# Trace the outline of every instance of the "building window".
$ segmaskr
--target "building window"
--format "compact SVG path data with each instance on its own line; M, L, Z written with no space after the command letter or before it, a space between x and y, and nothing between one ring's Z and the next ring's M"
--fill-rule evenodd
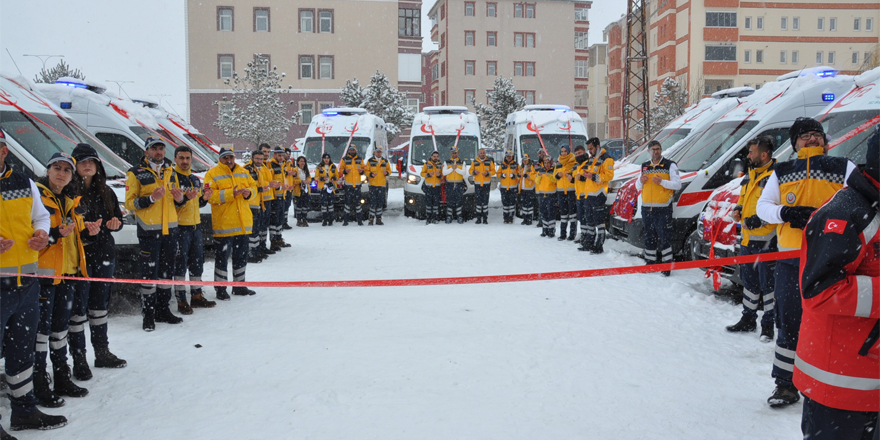
M793 50L791 53L791 60L792 64L798 64L799 62L799 52Z
M823 52L821 51L817 51L816 54L816 64L822 64L823 62Z
M218 55L218 78L232 78L234 71L234 56L230 54L226 55Z
M535 33L515 33L515 47L535 47Z
M434 63L431 67L432 76L432 80L435 81L440 77L439 72L439 64Z
M405 101L404 107L406 107L413 111L413 113L418 113L419 111L420 99L418 98L406 98ZM424 99L424 94L422 94L422 99Z
M333 10L320 10L319 13L319 24L318 31L321 33L333 33Z
M267 74L271 69L271 56L268 54L255 54L253 63L256 68L263 70L263 72Z
M491 32L487 32L487 46L497 46L497 32L493 31L489 31Z
M792 20L792 30L799 30L799 17L793 17Z
M515 62L514 65L514 76L523 76L524 71L522 62Z
M762 17L757 17L756 20L756 26L757 30L763 30L764 28L764 18Z
M588 15L589 9L587 8L582 8L576 7L575 10L575 21L589 21Z
M858 64L858 60L859 56L858 52L852 52L852 64Z
M470 89L466 89L468 90L465 90L465 105L471 105L474 100L475 102L475 90Z
M780 63L782 64L786 64L787 62L787 51L780 51Z
M853 26L853 30L856 31L860 31L861 25L861 19L859 18L854 18Z
M588 32L575 32L575 49L584 50L589 48L588 43Z
M745 17L744 20L744 29L749 30L751 30L752 24L752 17Z
M524 76L535 76L535 63L533 62L527 62L526 64L525 62L526 71L526 75Z
M220 101L222 102L218 102L218 115L221 116L225 114L227 114L232 111L233 107L234 107L232 103L227 101Z
M865 65L869 65L870 64L872 59L872 55L871 52L865 52L863 55L863 62Z
M471 76L475 75L475 61L471 60L466 60L465 63L465 75L471 75Z
M524 4L515 4L514 7L514 17L517 18L523 18L524 14L523 13Z
M398 35L401 36L415 37L420 36L420 9L399 9L398 24Z
M522 95L524 99L525 97L526 105L534 105L535 103L535 91L520 91L521 95Z
M704 90L704 94L708 95L715 92L733 87L733 82L730 80L705 80Z
M824 30L824 18L818 18L817 21L817 30Z
M270 17L268 8L254 8L254 32L270 32Z
M829 51L828 54L828 64L830 65L834 65L836 60L835 53L834 51Z
M491 3L487 3L487 17L497 17L497 3L495 3L489 2Z
M299 55L299 79L314 79L314 60L313 56L309 55Z
M736 61L736 46L707 46L705 48L705 61Z
M446 73L446 62L442 62L441 64L440 71L440 75L441 77L445 77Z
M525 7L525 14L526 18L535 18L535 4L526 4Z
M756 63L763 63L763 50L756 50L756 58L755 56Z
M496 76L497 74L497 61L487 61L487 75L490 76Z
M575 59L575 78L588 78L588 60Z
M233 31L233 7L219 7L217 11L218 17L218 31Z
M440 47L441 49L445 47L445 43L446 39L445 37L445 33L442 33L440 37Z
M524 37L522 33L515 33L515 41L514 46L517 47L523 47L523 41Z
M837 21L837 19L835 18L830 18L829 21L829 31L836 31L837 29L837 25L836 27Z
M744 63L751 63L751 50L745 50L744 53Z
M475 46L475 31L465 31L465 46Z
M706 27L737 27L736 20L737 22L736 12L706 12Z
M780 25L780 29L783 30L787 30L788 21L788 17L781 17Z
M865 25L864 30L867 31L872 31L873 29L873 18L865 18Z
M465 2L465 16L475 16L475 3L473 2Z
M299 102L300 112L300 124L305 125L309 125L314 115L314 103L308 102L310 103Z
M319 63L318 78L321 79L333 79L334 75L334 56L318 56Z
M535 76L535 62L514 62L514 76Z
M319 102L319 111L322 112L327 109L330 108L334 107L334 103L332 102Z
M314 11L310 10L299 10L300 23L299 32L302 33L310 33L314 32Z

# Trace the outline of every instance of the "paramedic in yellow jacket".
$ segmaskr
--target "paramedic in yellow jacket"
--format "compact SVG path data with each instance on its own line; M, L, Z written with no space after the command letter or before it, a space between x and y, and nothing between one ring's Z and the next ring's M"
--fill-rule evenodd
M388 184L388 177L391 172L390 163L382 156L383 150L380 146L376 146L374 150L374 156L367 161L365 165L365 172L367 176L367 181L369 185L370 202L369 221L369 225L383 225L382 216L387 198Z
M355 144L350 144L346 154L340 161L338 169L342 175L344 188L344 217L343 226L347 226L350 220L356 220L361 227L363 224L363 217L360 211L360 203L362 195L361 190L362 178L364 175L364 166L363 159L359 156Z
M294 186L292 193L295 201L295 215L297 219L297 226L302 227L308 227L307 215L310 209L310 195L312 179L306 156L299 156L296 160L296 164L294 171L297 176L297 180L298 184Z
M251 159L244 166L253 179L256 183L257 196L249 198L249 203L252 215L253 223L252 232L249 238L249 254L248 259L249 263L258 263L268 256L261 245L261 234L264 228L268 226L264 221L268 218L266 214L267 193L273 190L269 186L269 181L268 170L265 166L264 160L265 156L261 149L255 149L251 154ZM262 241L265 245L265 235Z
M184 194L180 187L170 161L165 158L165 141L151 137L145 141L145 155L141 163L131 168L127 173L125 207L136 216L137 234L140 246L140 262L141 280L171 280L177 255L178 220L176 206L184 202ZM143 318L143 329L148 332L155 330L155 322L174 324L180 323L182 319L172 314L169 307L171 296L171 285L144 284L141 287Z
M537 203L535 188L536 171L529 155L524 153L520 169L518 183L518 194L521 213L523 220L520 224L527 225L531 225L534 219L540 225L539 217L536 216L540 213L534 208Z
M551 156L546 155L542 158L543 162L536 168L536 192L539 202L541 217L542 232L541 237L552 238L555 234L556 210L555 201L556 203L557 185L556 170Z
M296 165L291 159L291 152L290 148L286 147L284 149L284 159L285 181L286 187L285 202L282 215L283 221L281 229L288 230L293 228L289 224L289 212L294 200L294 188L298 188L300 184L300 179L296 170Z
M487 156L485 148L480 148L478 152L478 157L473 160L469 170L474 180L475 208L476 224L488 224L488 212L489 194L491 187L492 176L496 174L494 159Z
M336 188L337 181L340 176L336 166L333 162L329 152L322 155L321 163L316 167L315 174L315 178L318 191L320 195L320 201L322 217L322 226L332 226L335 214Z
M503 162L499 164L496 173L499 179L499 187L501 192L501 196L503 209L503 218L505 224L512 224L515 216L517 187L519 182L520 174L519 166L514 159L514 155L512 150L505 150Z
M440 210L441 194L441 186L443 182L443 165L440 159L439 152L435 150L431 154L428 161L424 163L421 172L424 182L422 185L422 189L425 196L425 202L426 224L437 223Z
M648 264L656 264L659 257L661 263L671 263L673 259L671 243L672 225L672 207L674 191L681 189L681 181L676 163L662 156L662 145L657 140L649 142L650 159L642 164L640 177L636 182L636 188L641 192L642 204L641 211L643 222L645 257ZM671 271L662 271L663 276L669 276ZM658 254L658 244L660 250Z
M193 152L190 147L183 145L177 147L175 151L175 165L174 169L179 186L184 192L184 203L178 206L178 256L175 266L174 281L185 281L189 272L189 281L202 281L204 261L203 239L200 225L201 223L200 208L206 205L212 193L212 189L204 189L202 182L191 170ZM190 286L191 302L186 301L186 287L182 285L175 285L175 293L178 304L178 312L184 315L189 315L193 313L193 308L211 308L217 304L213 301L208 301L203 295L201 286Z
M777 244L780 251L800 249L804 228L813 212L842 188L856 166L848 159L827 156L828 146L823 126L813 118L797 118L789 131L791 142L798 158L778 164L768 179L757 203L757 215L764 222L777 225ZM797 402L800 397L792 381L802 310L799 279L799 259L789 259L776 261L774 290L776 327L779 331L776 340L776 350L772 373L776 383L776 388L768 400L771 407L783 407Z
M85 223L79 209L80 198L76 193L77 184L71 184L75 170L75 160L66 153L55 153L47 163L47 175L37 181L37 186L40 190L43 203L51 217L49 245L39 253L39 271L40 275L59 276L88 276L83 241L84 237L97 234L100 230L101 220ZM71 371L67 361L68 335L71 305L76 282L69 280L41 279L40 320L36 339L34 373L34 392L43 407L59 407L65 403L61 396L84 397L89 391L74 384L71 379ZM49 385L47 366L47 351L52 361L54 376L54 392Z
M66 425L67 419L62 416L47 415L37 409L33 389L34 343L36 339L40 310L39 306L40 288L37 278L0 275L0 342L5 360L6 392L10 400L11 412L10 426L14 429L53 429ZM39 189L25 174L13 171L5 160L9 153L4 133L0 129L0 273L11 274L35 274L38 269L38 252L48 246L51 219L42 202ZM0 436L5 438L9 435L0 427Z
M285 212L286 195L288 184L287 179L287 175L283 149L279 147L272 150L273 158L266 164L271 171L271 177L270 185L274 191L274 198L272 202L272 209L270 213L269 229L270 249L277 252L290 245L285 242L282 237L282 231L285 220Z
M776 160L772 158L774 147L773 138L769 136L762 136L751 140L747 143L749 168L748 175L742 179L738 204L729 215L734 221L742 223L741 231L740 254L744 256L777 251L776 238L777 225L764 223L757 215L757 203L765 185L775 168ZM751 264L740 265L740 277L743 282L742 315L738 323L725 327L730 332L753 332L757 326L758 307L763 303L763 316L761 322L761 342L771 342L774 337L774 308L775 304L773 272L769 262L758 261Z
M570 152L568 144L560 146L560 153L555 166L555 176L557 187L557 199L558 211L560 219L560 234L558 240L562 241L567 239L574 240L577 227L577 214L575 184L575 180L572 174L572 171L576 162L574 154ZM571 224L571 237L568 236L568 225Z
M214 281L228 282L228 258L232 255L233 282L246 282L246 272L249 237L252 231L253 221L249 200L254 197L258 197L256 182L252 179L248 171L236 164L234 151L227 148L220 148L220 163L205 174L205 186L213 191L208 201L211 205L213 234L215 241L215 256ZM232 295L252 295L256 293L242 285L232 288ZM219 300L231 299L225 287L215 287L216 295Z
M450 223L455 219L460 225L464 221L462 209L463 200L463 196L466 190L466 184L465 180L468 175L467 167L464 162L459 156L459 151L456 145L450 148L450 159L446 160L443 167L443 175L445 176L446 184L445 188L446 192L446 224Z
M600 139L595 137L588 140L587 148L590 156L578 169L577 182L583 184L583 193L579 192L579 208L582 201L583 207L581 220L583 233L579 250L588 251L592 254L602 254L606 235L605 224L607 215L606 200L608 189L608 184L614 175L614 160L600 144Z

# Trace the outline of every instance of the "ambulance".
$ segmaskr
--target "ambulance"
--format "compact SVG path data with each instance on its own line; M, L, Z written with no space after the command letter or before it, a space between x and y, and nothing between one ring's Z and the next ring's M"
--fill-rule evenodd
M536 164L537 155L539 150L546 150L555 160L559 155L562 145L573 151L574 147L580 145L586 146L588 135L583 121L580 115L564 105L526 105L523 110L509 114L505 124L505 135L504 150L514 151L517 163L521 163L524 154L528 154L532 162Z
M82 127L63 110L36 91L34 86L26 78L0 75L0 136L5 137L9 151L5 163L14 170L23 173L35 180L47 174L45 165L55 152L71 153L78 143L87 143L95 148L107 174L107 183L117 196L123 216L121 229L113 233L117 250L117 274L135 275L139 247L134 217L125 209L125 175L131 165L118 156L93 135Z
M829 139L829 156L845 157L862 167L865 163L865 156L868 138L880 124L880 66L858 76L854 80L852 88L813 117L821 122ZM738 254L738 242L741 237L741 226L730 218L730 212L739 200L739 189L742 178L738 178L715 190L710 197L709 202L699 217L696 230L688 241L692 259L704 259L709 257L710 250L714 248L713 257L720 258ZM782 162L796 158L789 140L774 153L776 160ZM724 266L721 274L736 284L741 284L738 272L738 266Z
M138 164L143 156L145 141L148 137L161 138L166 141L166 158L173 161L174 149L178 146L171 135L164 131L150 112L141 105L115 95L102 84L70 77L64 77L56 80L55 84L36 84L35 87L38 92L63 109L81 125L92 133L119 156L132 164ZM211 167L210 163L199 156L195 156L192 165L192 171L201 176Z
M184 145L190 147L193 151L194 155L198 155L201 159L212 167L219 163L219 150L215 150L208 144L203 143L200 138L207 139L186 121L179 117L165 110L158 102L151 100L138 98L133 100L133 102L141 105L153 116L158 126L157 130L163 137L167 137L178 145Z
M442 163L449 159L452 146L457 146L460 158L468 165L476 158L481 145L480 123L478 117L463 106L431 106L424 109L414 117L405 168L406 178L404 189L404 216L425 219L425 197L422 188L425 179L421 176L422 168L434 151L438 152ZM472 217L475 208L473 178L471 175L466 181L467 188L463 198L463 215L466 219ZM440 217L445 216L445 203L441 202Z
M821 109L853 87L853 76L839 75L834 68L821 66L792 72L778 77L776 82L766 84L716 121L699 135L677 149L669 158L677 163L683 185L673 196L673 219L671 243L675 254L686 257L686 241L694 229L697 219L713 191L736 177L745 170L746 141L759 136L771 136L777 146L788 140L788 130L796 118L815 115ZM635 191L635 177L623 185L613 206L610 221L611 235L622 238L638 248L644 247L640 209L640 194Z
M321 160L322 155L326 153L330 155L332 162L338 166L346 152L349 145L355 145L358 155L365 161L374 156L375 147L381 147L386 157L388 148L387 127L383 119L369 113L363 108L327 108L311 119L302 147L302 154L306 159L313 178L314 172ZM313 181L310 187L310 211L320 212L320 196L317 186L317 182ZM369 206L369 188L364 174L361 179L361 207ZM337 198L335 206L336 217L340 219L343 206L343 194L341 180L337 185Z

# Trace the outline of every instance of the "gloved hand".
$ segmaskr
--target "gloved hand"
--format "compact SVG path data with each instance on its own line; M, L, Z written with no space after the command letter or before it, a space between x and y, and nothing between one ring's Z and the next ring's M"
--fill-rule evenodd
M789 223L792 228L802 229L805 227L810 216L816 209L816 208L805 206L793 206L795 207L784 206L780 212L780 216L784 222Z
M743 222L747 229L755 229L759 228L763 226L763 222L757 215L753 215L744 219Z

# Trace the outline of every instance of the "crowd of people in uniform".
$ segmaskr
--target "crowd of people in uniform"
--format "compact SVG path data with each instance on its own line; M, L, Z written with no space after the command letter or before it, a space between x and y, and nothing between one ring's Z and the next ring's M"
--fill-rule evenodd
M800 117L789 130L798 158L781 164L772 159L773 141L769 136L748 142L750 166L733 219L742 223L741 255L801 249L801 258L740 266L745 287L742 320L726 329L732 332L754 332L759 309L763 309L761 340L769 342L778 328L773 374L777 386L768 402L772 407L787 407L805 396L802 430L812 438L855 438L875 427L880 406L880 325L880 292L879 131L869 141L867 165L861 172L847 159L827 156L828 144L821 123ZM44 414L36 407L62 407L65 397L85 397L89 391L70 380L88 381L93 375L86 359L85 326L88 322L96 368L124 368L127 362L110 352L107 325L110 283L90 279L114 277L115 247L112 232L121 229L123 216L94 147L80 143L71 154L56 153L47 161L47 175L34 182L4 164L8 149L0 131L0 273L39 274L57 278L0 275L0 328L13 430L57 428L67 423L66 417ZM312 174L304 157L292 161L288 150L261 145L241 167L231 149L220 149L220 163L207 172L203 181L191 173L192 150L185 146L175 148L173 162L165 158L165 141L151 138L146 141L144 159L127 172L125 207L135 215L139 245L143 330L153 331L157 323L177 324L183 320L171 312L172 289L181 315L193 314L193 309L215 307L200 288L205 257L199 209L210 204L215 258L214 281L229 282L228 260L232 258L232 295L255 295L246 285L246 267L288 246L281 236L292 205L297 227L306 227L312 181L320 197L322 227L333 225L337 189L344 192L344 221L381 225L391 167L379 148L365 161L352 145L337 165L326 153ZM606 196L615 162L593 137L585 145L563 146L556 160L541 150L534 165L527 154L519 164L509 150L497 166L483 149L469 165L459 158L456 148L442 164L436 150L421 170L426 201L426 224L438 223L443 185L446 199L446 223L463 222L462 201L468 177L474 179L476 224L488 224L488 200L493 176L499 180L505 225L513 223L518 203L524 226L536 220L542 237L556 237L556 218L560 219L559 240L577 241L580 251L603 253ZM673 193L682 186L675 162L663 157L660 142L649 143L651 158L643 164L636 186L641 191L647 264L672 263L670 239ZM361 184L369 184L370 200L368 215L361 216ZM226 287L216 286L216 300L231 299ZM14 439L0 427L0 440ZM47 371L47 354L52 363L52 378Z

